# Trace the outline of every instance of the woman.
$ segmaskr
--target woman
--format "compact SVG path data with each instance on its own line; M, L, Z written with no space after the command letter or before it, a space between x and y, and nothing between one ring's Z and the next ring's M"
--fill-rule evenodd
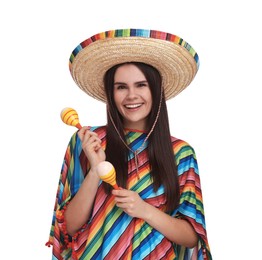
M194 149L185 142L170 136L166 100L178 94L191 82L198 69L198 59L191 46L184 43L176 36L155 31L139 30L132 29L111 31L96 35L81 44L81 48L77 47L74 52L70 69L75 82L88 94L107 103L107 125L100 127L84 127L72 136L65 157L60 178L49 243L53 245L53 259L126 259L212 259L210 252L206 234L200 183ZM119 190L113 190L109 184L101 182L96 171L97 164L106 160L113 164L116 171Z

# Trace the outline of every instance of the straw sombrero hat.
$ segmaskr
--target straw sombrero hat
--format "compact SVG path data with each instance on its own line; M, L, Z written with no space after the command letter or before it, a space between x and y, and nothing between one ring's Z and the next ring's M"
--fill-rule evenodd
M71 74L77 85L86 93L96 99L106 102L106 98L103 83L103 78L107 70L117 64L134 61L149 64L156 68L161 73L166 100L174 97L188 86L196 75L199 65L198 55L192 47L180 37L169 33L154 30L136 29L120 29L103 32L95 35L82 42L75 48L70 57L70 61L69 65Z

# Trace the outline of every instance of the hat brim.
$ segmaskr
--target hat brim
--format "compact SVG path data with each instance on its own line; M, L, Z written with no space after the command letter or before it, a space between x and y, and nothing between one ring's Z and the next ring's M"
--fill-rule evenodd
M149 64L157 69L162 77L166 100L173 98L188 86L194 78L197 72L199 65L198 55L190 45L177 36L157 31L136 29L125 29L126 34L119 36L119 30L113 32L118 32L113 35L111 31L96 35L81 43L73 52L70 59L70 71L73 78L77 85L85 92L92 97L101 101L106 102L106 97L104 89L103 79L106 71L115 65L127 62L141 62ZM140 33L131 33L131 30L140 30ZM146 34L141 34L142 31L148 33Z

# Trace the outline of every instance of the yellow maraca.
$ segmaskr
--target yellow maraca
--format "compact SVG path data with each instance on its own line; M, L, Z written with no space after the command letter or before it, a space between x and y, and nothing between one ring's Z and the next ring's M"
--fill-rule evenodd
M82 127L79 121L78 113L72 108L67 107L62 110L60 115L63 122L68 125L77 127L79 129L83 128Z
M119 188L116 182L116 174L114 166L109 162L107 161L101 161L96 167L97 172L101 180L111 185L115 189L119 189Z
M102 161L104 162L100 162L97 166L97 172L101 180L109 184L115 188L113 189L119 189L119 188L116 182L116 174L115 170L113 166L110 162L106 161ZM62 110L60 115L63 122L68 125L77 127L79 129L83 128L79 122L79 120L78 113L72 108L67 107Z

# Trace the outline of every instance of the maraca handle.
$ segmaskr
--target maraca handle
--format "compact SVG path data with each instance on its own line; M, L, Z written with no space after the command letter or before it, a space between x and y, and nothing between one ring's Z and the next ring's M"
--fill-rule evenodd
M77 123L75 126L80 130L82 127L80 123Z
M116 184L112 185L113 188L117 190L119 190L120 189L118 185Z

